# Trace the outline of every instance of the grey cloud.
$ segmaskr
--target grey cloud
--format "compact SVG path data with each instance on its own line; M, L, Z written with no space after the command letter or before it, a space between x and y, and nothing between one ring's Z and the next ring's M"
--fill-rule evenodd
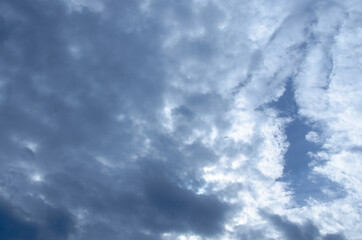
M5 199L0 199L0 237L5 240L15 239L19 240L26 239L34 240L57 239L68 239L70 233L74 232L74 223L71 214L66 210L49 206L41 202L36 210L42 214L43 218L36 219L26 214L21 208L14 206L6 201Z
M97 239L101 236L110 239L159 239L162 232L193 232L203 235L211 236L220 233L228 206L213 195L197 195L194 191L201 182L196 173L205 163L215 161L216 155L213 151L199 142L184 147L184 153L179 148L182 144L178 137L162 133L159 113L163 106L163 96L167 81L163 72L163 60L160 39L164 33L158 18L143 17L134 1L115 2L111 1L105 2L105 11L101 13L92 12L85 8L78 12L69 13L65 5L60 2L54 3L39 1L3 1L0 6L7 11L2 16L2 23L5 27L1 35L1 77L2 85L0 130L2 183L6 194L11 195L14 205L21 207L35 221L29 223L18 218L10 212L4 212L4 221L14 221L14 229L7 229L5 239L24 233L37 239L43 234L54 239ZM190 50L198 55L207 57L212 48L203 43L190 43ZM196 107L173 110L177 114L187 116L187 109L193 112L211 107L205 100ZM56 207L45 212L41 211L41 197ZM174 11L180 15L191 14L191 9L185 4L185 12ZM166 160L166 166L161 169L157 166L161 158ZM105 165L100 159L104 159L115 168ZM158 173L149 175L146 171L155 171ZM39 180L31 180L38 174ZM122 113L123 119L116 119ZM157 176L161 173L168 177Z
M215 196L197 195L191 191L180 188L177 184L161 177L156 177L148 174L145 180L145 186L146 199L151 206L151 211L157 210L149 216L147 216L146 225L153 225L152 228L160 229L167 232L172 231L186 232L190 230L199 234L208 236L222 232L222 223L225 216L226 205L220 202Z
M265 239L268 240L272 240L271 238L267 238L265 235L265 229L252 229L245 227L241 226L239 227L238 227L236 232L237 232L236 236L233 238L237 239L244 240Z
M286 81L272 77L273 85L255 83L253 77L263 75L264 68L273 50L285 45L280 51L297 46L309 35L309 30L294 42L288 38L295 22L300 33L309 21L298 14L284 21L272 37L266 49L251 47L245 26L251 25L252 14L238 18L240 7L229 14L220 3L197 1L152 1L143 9L138 1L101 1L105 9L97 11L84 7L77 11L69 11L66 1L18 0L3 0L0 4L0 195L0 238L7 239L63 239L77 240L90 239L161 239L164 234L197 234L203 239L216 239L228 233L224 225L233 220L233 214L241 212L245 202L240 198L242 191L253 192L249 182L259 187L264 181L273 181L261 174L258 164L264 139L258 127L268 129L268 125L256 123L249 142L235 141L227 138L226 134L238 116L233 117L229 114L235 106L235 98L230 93L233 86L248 101L256 103L239 110L245 112L245 122L263 122L266 115L252 108L275 98L275 88ZM325 240L344 239L342 234L321 235L314 223L295 224L277 215L268 214L266 219L286 236L297 239L320 238ZM246 181L228 184L221 189L203 179L204 167L216 166L216 171L225 167L225 176L234 166L220 166L220 158L232 161L242 157L244 163L234 171ZM231 237L238 239L266 239L268 231L237 225ZM237 85L244 78L252 83L248 91L243 84ZM237 208L224 199L239 198ZM212 144L204 139L216 129ZM224 21L230 21L232 26L221 31ZM163 125L166 118L172 123L170 127Z
M32 222L27 221L20 217L14 212L12 210L11 206L2 199L1 198L0 207L0 235L1 239L7 240L14 239L37 239L38 230L36 224Z
M317 226L316 226L309 220L302 224L295 223L287 219L276 214L272 214L262 211L262 215L266 217L276 228L278 230L282 233L285 239L302 240L320 240L318 239L326 240L335 239L342 240L346 239L343 233L330 234L322 235L319 230Z

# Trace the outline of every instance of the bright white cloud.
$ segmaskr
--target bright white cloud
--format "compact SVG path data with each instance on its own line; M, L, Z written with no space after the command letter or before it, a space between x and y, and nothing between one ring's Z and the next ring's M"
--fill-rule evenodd
M305 137L307 141L323 145L326 150L338 153L317 153L328 162L324 165L316 164L315 171L347 187L351 192L358 191L361 181L358 171L360 167L360 152L349 152L361 143L360 108L361 104L360 57L360 31L357 25L357 15L349 6L352 2L343 5L330 2L301 4L282 1L278 4L258 3L242 4L242 10L230 3L222 5L223 19L220 23L221 28L209 32L198 25L198 21L185 31L178 25L166 40L167 54L174 55L172 49L177 47L178 42L204 40L205 34L214 40L215 55L204 62L177 54L178 68L170 68L170 74L175 82L175 87L192 92L196 91L207 92L216 91L224 95L230 94L232 89L237 89L233 107L228 116L232 124L228 131L222 133L230 138L221 144L216 142L214 147L220 156L228 149L235 147L237 152L245 154L241 162L237 156L224 158L203 173L209 190L219 192L237 185L230 196L225 196L228 201L242 205L241 209L228 224L229 232L240 224L255 227L256 222L263 225L256 210L261 208L272 209L275 213L289 215L296 220L303 221L303 215L309 211L325 211L321 214L307 214L321 229L322 234L344 231L351 233L345 235L356 240L357 233L352 224L339 222L338 218L328 218L328 212L332 215L341 216L341 211L330 207L344 201L347 206L349 198L320 202L312 199L308 205L300 208L293 205L292 197L284 184L275 180L283 176L283 157L288 146L283 129L288 121L268 111L256 111L255 109L278 98L283 94L286 78L295 77L294 84L299 113L310 121L321 124L323 139L318 132L311 131ZM358 211L352 202L347 214L356 215L351 211ZM279 236L275 231L271 236ZM359 223L360 218L353 218ZM240 82L242 87L237 87Z

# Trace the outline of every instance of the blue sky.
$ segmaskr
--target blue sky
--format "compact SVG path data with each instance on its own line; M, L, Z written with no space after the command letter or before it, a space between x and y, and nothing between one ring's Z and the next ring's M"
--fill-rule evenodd
M142 239L169 240L237 239L246 240L359 240L362 234L357 226L362 224L362 179L361 174L362 110L362 64L362 3L356 0L338 1L276 1L153 0L138 1L94 0L1 0L0 7L0 239L9 240L86 240Z

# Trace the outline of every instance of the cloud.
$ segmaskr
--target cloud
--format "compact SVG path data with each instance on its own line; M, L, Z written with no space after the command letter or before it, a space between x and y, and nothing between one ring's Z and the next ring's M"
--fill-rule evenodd
M207 236L222 232L222 222L224 221L227 205L224 204L217 200L216 196L201 195L197 195L191 191L183 189L172 183L161 178L152 176L152 172L150 176L146 176L144 189L147 201L150 206L149 209L153 209L151 213L147 215L144 223L154 229L158 229L163 232L170 232L174 231L179 232L185 232L190 231ZM152 212L156 210L155 214Z
M7 203L2 200L0 207L0 215L1 231L0 235L2 239L37 239L38 230L36 224L29 221L25 221L25 220L19 217L13 212L11 207Z
M361 231L353 226L360 222L361 178L359 173L360 143L360 85L359 81L360 17L354 9L362 8L358 2L335 3L331 1L293 1L219 2L210 0L176 1L63 1L58 2L5 0L0 3L0 132L0 169L1 221L4 225L1 238L38 239L343 239L356 239ZM294 179L285 177L291 168ZM302 184L296 188L293 180ZM259 209L270 209L262 214Z
M282 232L286 239L304 240L308 239L312 240L317 239L321 239L326 240L333 239L340 240L347 239L341 234L329 234L322 236L317 228L312 222L308 221L302 224L294 223L278 215L273 214L263 213L269 220L274 225L275 225L278 230Z
M1 198L0 209L0 213L1 231L0 235L2 239L32 239L36 240L45 239L68 239L69 235L74 229L74 223L71 214L67 210L55 208L43 203L38 202L39 208L35 209L43 215L41 219L33 219L26 215L25 215L21 208L17 208L9 203L5 200Z

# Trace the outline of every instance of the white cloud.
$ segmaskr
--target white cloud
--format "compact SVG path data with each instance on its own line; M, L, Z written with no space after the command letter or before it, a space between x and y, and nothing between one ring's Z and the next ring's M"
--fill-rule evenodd
M321 143L322 140L318 133L314 131L310 131L305 137L306 140L310 142L316 143L318 143L316 144Z
M210 190L220 192L229 187L239 184L230 196L225 196L228 201L241 204L244 208L235 214L235 219L227 224L231 230L241 223L252 227L258 220L257 208L268 208L279 214L288 214L297 219L304 220L303 214L318 209L325 209L321 217L316 214L307 214L321 229L322 234L344 231L353 238L358 235L349 220L344 224L337 218L328 219L328 214L341 216L341 211L330 207L342 202L348 207L349 197L343 199L323 201L311 200L308 206L295 207L290 194L282 183L275 180L283 175L283 156L288 146L283 131L286 121L270 113L254 111L257 107L276 99L283 93L286 78L295 76L296 100L301 114L311 121L321 123L323 139L316 131L311 131L305 136L306 140L315 143L322 143L327 152L317 153L328 162L324 165L316 165L315 170L317 174L322 174L350 189L350 193L356 192L361 184L360 169L360 152L349 152L353 147L360 146L362 133L360 125L362 100L360 92L362 88L359 78L361 69L360 48L360 29L355 27L357 23L357 16L352 10L340 5L325 2L312 6L305 4L304 9L315 8L312 12L300 10L298 6L275 4L275 9L268 5L257 4L242 6L246 10L222 8L226 16L219 31L199 34L197 28L188 30L183 38L181 29L177 32L173 47L177 42L191 37L202 38L206 33L214 38L224 30L223 38L216 41L215 49L222 44L223 50L218 52L207 64L178 55L177 60L181 63L179 69L170 68L178 87L188 91L199 91L203 92L216 91L223 95L230 94L230 89L249 77L244 86L239 88L235 100L235 105L228 115L232 124L228 131L224 132L230 139L221 146L214 146L219 155L223 155L223 150L239 144L239 152L245 154L245 158L239 163L238 157L226 157L203 174ZM356 221L361 222L352 211L357 211L351 202L351 209L344 213L354 215ZM237 59L253 65L244 64L236 65ZM253 145L248 152L242 146ZM220 88L217 79L225 85ZM241 14L233 14L239 10ZM292 211L287 209L293 205ZM361 198L358 193L355 198ZM254 57L256 53L261 57ZM236 66L231 69L227 66ZM229 53L229 58L224 57Z
M362 179L357 169L361 168L361 152L357 150L362 140L361 109L362 98L360 93L362 89L360 77L362 72L360 54L362 47L360 43L362 39L360 24L361 18L356 12L361 6L352 1L347 1L344 5L331 4L321 5L316 9L318 16L317 24L313 28L316 39L307 46L306 50L307 54L297 78L296 85L297 102L300 108L300 112L310 120L322 126L323 140L315 131L307 134L306 139L311 142L322 143L324 149L315 156L318 161L323 159L324 164L317 164L314 168L315 172L321 174L342 185L348 193L346 197L328 203L310 202L310 208L319 212L312 216L321 226L322 231L344 230L349 239L357 239L360 234L354 227L356 223L361 221L357 199L361 199L360 187Z

